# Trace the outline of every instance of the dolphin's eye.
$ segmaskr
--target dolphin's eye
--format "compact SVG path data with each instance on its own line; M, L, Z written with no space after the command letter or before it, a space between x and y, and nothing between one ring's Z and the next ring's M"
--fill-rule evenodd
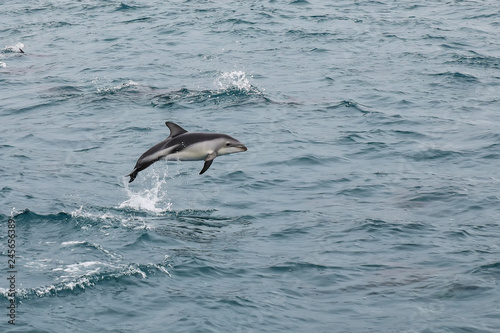
M231 143L227 142L229 143L226 143L226 146L229 147L231 146Z

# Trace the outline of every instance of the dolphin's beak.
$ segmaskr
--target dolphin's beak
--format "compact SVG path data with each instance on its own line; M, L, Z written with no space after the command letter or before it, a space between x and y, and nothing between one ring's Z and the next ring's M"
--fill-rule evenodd
M243 151L247 151L248 150L246 146L243 144L239 145L238 148L239 148Z

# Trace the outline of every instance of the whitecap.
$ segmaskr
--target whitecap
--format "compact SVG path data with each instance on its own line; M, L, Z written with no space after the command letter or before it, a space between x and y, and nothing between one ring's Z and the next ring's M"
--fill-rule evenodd
M138 83L132 80L129 80L118 85L113 87L98 87L99 79L97 76L92 82L96 87L99 94L115 93L126 89L130 87L134 87L138 86Z
M25 46L23 43L17 43L16 45L12 46L7 46L1 51L8 53L23 53L25 52L21 49Z
M123 265L116 265L108 264L96 261L90 261L74 264L70 264L63 267L53 269L53 271L60 272L65 272L67 275L57 278L61 282L33 288L24 288L16 289L16 297L21 298L28 298L32 295L40 297L56 295L60 292L69 291L80 289L85 289L93 286L101 281L111 278L117 279L123 277L136 275L143 279L148 277L147 272L154 272L155 270L163 273L170 277L172 276L163 265L151 263L141 265L132 263ZM7 297L9 290L5 288L0 288L0 295Z
M61 246L66 247L66 246L81 245L87 243L86 241L69 241L61 243Z
M93 219L108 220L117 219L116 217L109 213L97 214L90 213L83 210L83 206L79 206L81 207L77 209L70 213L71 217L75 218L80 217Z
M73 264L66 265L63 269L62 267L54 268L53 271L61 271L72 274L78 273L84 270L94 266L99 266L105 265L104 263L96 261L87 261L89 262L85 262ZM100 270L100 267L98 267L84 273L86 274L90 274L95 273ZM64 276L61 277L64 278Z

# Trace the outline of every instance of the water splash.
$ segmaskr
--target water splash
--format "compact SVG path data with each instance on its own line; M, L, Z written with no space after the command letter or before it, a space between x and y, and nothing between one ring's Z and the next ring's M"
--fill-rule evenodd
M144 210L156 213L160 213L172 210L172 204L167 195L167 191L165 187L167 180L167 173L168 171L161 176L153 169L153 187L140 190L136 192L132 191L129 187L129 184L126 179L123 180L124 188L129 198L120 204L118 208L131 208L135 210Z
M252 86L244 71L233 71L231 72L225 72L220 75L216 80L215 84L222 90L238 89L238 90L246 92L250 92L252 90Z
M2 53L23 53L25 52L21 49L25 46L23 43L17 43L16 45L12 46L6 46L2 51Z
M13 207L12 207L10 216L13 218L21 214L27 210L22 210L20 211L15 209L17 208Z
M185 88L173 91L168 91L154 96L151 102L154 107L165 107L190 108L194 104L199 104L203 105L209 104L236 103L240 104L252 99L263 99L265 102L270 100L264 96L264 90L261 90L251 84L251 75L250 79L244 71L233 71L220 73L214 80L215 89L205 90L193 90Z

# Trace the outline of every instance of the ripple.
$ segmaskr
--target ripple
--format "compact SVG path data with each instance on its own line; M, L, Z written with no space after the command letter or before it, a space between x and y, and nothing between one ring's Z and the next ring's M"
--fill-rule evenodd
M479 274L487 276L497 278L495 279L500 279L500 262L492 262L494 263L486 264L482 265L477 268L474 269L470 272L473 274Z
M132 11L137 9L142 8L142 7L135 5L131 5L121 2L119 6L116 9L116 11Z
M425 231L430 229L429 226L422 223L412 222L406 222L402 221L398 222L389 222L384 220L378 219L368 219L355 223L358 224L343 231L349 233L354 233L360 231L372 233L381 233L402 234L413 233L419 231Z
M500 58L491 56L486 56L478 54L470 55L461 55L457 54L453 56L453 60L446 62L448 64L465 65L473 67L487 68L492 69L500 69Z
M454 282L442 287L442 291L437 292L435 296L439 299L458 300L463 301L475 299L483 297L483 294L491 292L493 288L476 284L470 283Z
M420 152L414 153L408 157L416 161L420 161L433 160L442 159L455 158L463 156L463 153L457 151L440 149L436 148L430 148L428 149Z
M454 72L446 71L448 72L443 72L434 74L430 74L430 76L439 77L445 78L446 79L452 82L461 81L461 82L474 83L478 83L479 79L475 76L471 74L468 74L460 72Z
M346 108L358 111L364 114L367 114L371 112L368 108L354 101L350 100L345 100L338 102L339 103L327 107L327 109L337 109Z

